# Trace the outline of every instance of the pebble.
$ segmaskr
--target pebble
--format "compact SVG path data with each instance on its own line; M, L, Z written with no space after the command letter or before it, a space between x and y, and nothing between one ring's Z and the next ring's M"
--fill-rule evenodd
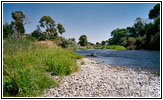
M103 66L105 65L96 64L96 62L87 58L82 58L84 59L77 61L77 62L80 68L80 70L68 76L65 76L62 80L61 84L58 86L46 90L44 95L42 96L45 97L160 97L160 77L152 75L147 72L138 72L132 69L123 67ZM80 65L81 61L85 61L85 65ZM90 62L94 62L93 64Z

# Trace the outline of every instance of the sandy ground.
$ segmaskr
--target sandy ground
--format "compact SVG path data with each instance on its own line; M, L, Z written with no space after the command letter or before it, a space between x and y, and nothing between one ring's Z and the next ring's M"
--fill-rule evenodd
M137 71L129 68L121 67L110 66L108 65L106 66L98 64L94 61L87 58L83 58L82 60L78 60L77 62L80 67L79 71L72 74L63 78L59 85L47 90L45 90L45 95L44 93L43 97L160 97L160 77L154 75L148 72ZM83 65L79 64L83 61L86 63ZM51 76L52 78L57 79L57 76Z

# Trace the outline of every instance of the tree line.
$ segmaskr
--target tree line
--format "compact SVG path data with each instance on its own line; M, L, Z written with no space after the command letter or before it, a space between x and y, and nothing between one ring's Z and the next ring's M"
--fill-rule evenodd
M160 4L156 4L149 12L148 17L149 15L149 18L145 20L139 17L137 17L133 26L132 27L122 28L123 29L118 28L112 31L111 34L112 38L109 39L100 43L96 41L96 47L99 46L116 45L120 45L125 47L128 49L141 49L156 50L160 50ZM58 34L62 35L65 31L65 29L61 23L56 24L54 20L49 16L43 16L39 21L39 25L37 25L37 28L31 34L32 37L34 37L38 40L57 40L56 42L63 47L66 48L71 47L69 48L74 47L78 44L81 46L87 46L89 45L94 46L94 44L90 42L88 42L87 37L87 36L83 34L79 37L79 41L80 42L76 43L75 38L66 39L60 36L58 36ZM24 25L29 23L28 17L21 11L16 11L11 13L13 20L12 22L11 20L11 24L5 23L3 26L3 39L5 39L11 37L15 38L19 38L24 35L25 31Z
M112 31L111 34L112 38L109 39L105 41L100 42L102 43L97 42L96 45L121 45L127 48L128 49L141 49L156 50L160 50L160 4L156 4L153 8L153 9L150 10L148 15L149 17L150 18L146 19L145 20L139 17L137 17L133 26L132 27L122 28L123 29L118 28Z
M65 29L61 23L56 24L54 20L49 16L42 16L39 21L39 25L37 25L37 28L30 34L28 34L28 35L33 37L39 41L42 40L56 40L56 43L61 46L65 48L70 47L76 46L77 44L75 40L75 38L72 38L66 39L60 36L58 36L58 34L62 35L65 31ZM3 39L11 38L18 39L24 36L25 34L25 29L24 25L30 23L30 21L26 15L21 11L14 11L16 12L12 12L11 15L13 19L10 24L6 22L3 26ZM79 40L78 44L82 46L86 46L89 42L87 40L87 36L85 35L81 35L79 39Z
M32 37L33 35L36 39L41 40L50 39L55 37L58 36L58 33L63 34L65 31L64 26L63 28L62 24L58 23L56 27L56 25L54 20L49 16L45 16L41 17L41 18L39 22L41 24L37 25L37 29L32 32ZM24 25L27 24L27 18L25 14L21 11L14 11L16 12L12 12L12 14L11 14L14 21L11 21L11 24L5 23L3 26L3 37L4 39L7 38L11 37L18 38L24 35L25 34L25 30ZM42 31L43 30L45 31Z

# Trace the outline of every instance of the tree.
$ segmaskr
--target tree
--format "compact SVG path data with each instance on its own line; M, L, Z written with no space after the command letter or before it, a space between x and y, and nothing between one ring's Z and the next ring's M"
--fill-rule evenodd
M106 41L103 41L101 42L102 44L103 47L106 43Z
M143 49L156 50L160 50L160 4L156 4L153 8L153 9L150 10L149 14L149 18L152 19L153 19L153 21L152 23L148 23L147 20L143 20L142 18L138 17L137 17L135 21L134 26L125 28L124 29L120 29L118 28L112 31L111 34L112 38L109 39L109 44L115 44L122 45L126 47L128 48L126 49Z
M40 27L44 28L45 30L44 34L46 34L50 36L50 37L55 36L59 35L58 34L56 30L55 25L56 25L54 20L49 16L44 16L40 19L39 24L40 22Z
M153 19L159 16L160 14L160 4L156 4L153 9L151 9L148 15L149 17L149 19Z
M79 39L79 44L82 46L86 46L88 44L87 37L86 35L81 35Z
M57 28L60 34L63 34L65 31L64 26L63 28L62 24L57 24Z
M128 33L129 31L129 36L132 37L136 37L136 29L133 27L127 27Z
M13 29L13 25L11 24L5 23L3 26L3 39L7 38L13 35L14 31Z
M122 43L120 41L121 37L127 36L128 34L128 30L126 29L120 29L118 28L114 30L111 32L112 39L109 40L109 44L116 44L120 45Z
M127 37L123 37L120 39L121 43L120 45L125 46L126 48L127 44Z
M75 38L69 38L70 41L74 41L75 43Z
M14 11L16 12L12 12L12 18L15 20L10 23L14 26L15 32L15 33L17 36L18 37L19 37L25 33L25 31L24 24L27 24L25 23L23 23L25 19L25 16L23 12L21 11Z
M36 30L32 32L32 36L39 40L41 39L41 37L42 33L40 28L37 24L37 29Z
M96 41L96 45L99 45L101 43L97 42Z
M135 29L135 33L136 33L134 37L136 37L140 35L143 35L143 33L141 33L141 30L144 26L142 18L138 17L137 17L135 21L134 27Z

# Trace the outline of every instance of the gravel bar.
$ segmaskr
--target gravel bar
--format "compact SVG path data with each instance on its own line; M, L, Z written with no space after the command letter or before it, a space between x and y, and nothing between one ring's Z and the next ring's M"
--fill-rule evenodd
M78 60L77 62L80 68L80 70L68 76L63 77L59 85L54 87L50 89L45 90L45 95L44 93L43 97L160 97L160 77L150 73L151 72L146 72L135 70L130 68L113 66L107 65L102 65L98 64L93 60L87 58L83 58L82 60ZM79 65L83 61L86 63L83 65ZM56 80L57 76L50 76Z

